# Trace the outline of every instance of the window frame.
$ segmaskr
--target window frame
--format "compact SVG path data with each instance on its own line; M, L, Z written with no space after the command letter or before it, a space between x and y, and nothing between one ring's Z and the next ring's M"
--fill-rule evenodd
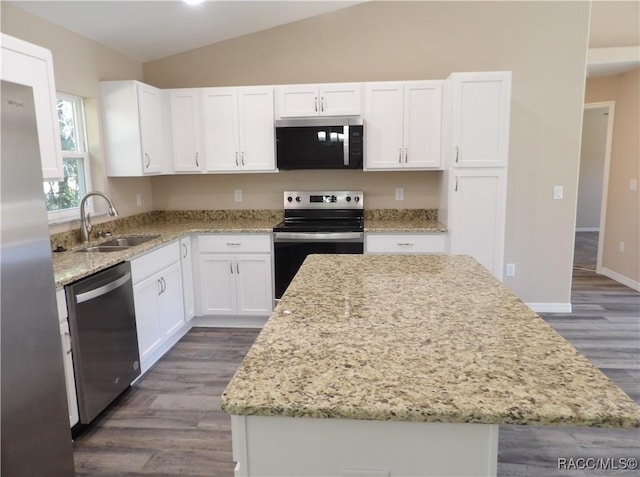
M79 96L60 92L56 92L56 98L62 100L71 102L73 104L76 127L76 139L78 151L62 151L62 160L69 159L82 159L82 167L84 171L84 183L86 192L91 191L91 175L90 160L87 143L86 122L84 103L84 98ZM49 224L63 223L80 220L80 207L79 206L61 210L47 211L48 220ZM90 201L88 201L85 207L85 212L94 212ZM43 183L52 181L43 180ZM60 144L61 150L62 144Z

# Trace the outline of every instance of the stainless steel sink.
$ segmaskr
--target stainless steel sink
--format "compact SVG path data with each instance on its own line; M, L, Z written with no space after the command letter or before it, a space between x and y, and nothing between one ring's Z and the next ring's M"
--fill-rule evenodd
M129 236L125 236L120 238L109 240L98 245L100 246L107 246L130 247L142 244L151 240L156 239L160 235L133 235Z
M77 252L113 252L125 250L131 248L131 246L121 246L113 245L109 246L101 245L92 246L86 247L82 249L77 250Z
M90 246L77 250L77 252L113 252L126 250L134 246L139 245L159 237L159 235L147 235L143 236L139 235L132 235L110 240L93 246Z

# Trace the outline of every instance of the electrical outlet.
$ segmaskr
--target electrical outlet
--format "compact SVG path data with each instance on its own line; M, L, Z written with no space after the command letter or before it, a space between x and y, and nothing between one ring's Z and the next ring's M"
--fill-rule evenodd
M637 191L638 189L638 180L636 179L630 179L629 184L629 190L632 191Z
M510 263L506 264L506 276L515 276L515 264L513 263Z
M619 244L619 251L620 253L624 253L625 249L625 243L624 241L620 241Z
M237 189L235 190L234 191L234 201L237 202L242 202L243 198L242 197L242 190Z
M553 197L555 200L559 200L563 199L563 186L554 186L553 193Z
M141 207L142 205L142 197L141 193L136 193L136 203L137 207Z
M404 199L404 189L402 188L396 188L395 191L395 199L398 201L403 201Z

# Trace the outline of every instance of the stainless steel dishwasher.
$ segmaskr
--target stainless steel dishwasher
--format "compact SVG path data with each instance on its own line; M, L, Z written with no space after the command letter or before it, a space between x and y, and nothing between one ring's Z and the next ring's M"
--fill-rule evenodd
M72 352L79 409L80 424L88 424L99 414L140 375L139 356L130 266L129 262L124 262L66 286L66 291L72 347Z

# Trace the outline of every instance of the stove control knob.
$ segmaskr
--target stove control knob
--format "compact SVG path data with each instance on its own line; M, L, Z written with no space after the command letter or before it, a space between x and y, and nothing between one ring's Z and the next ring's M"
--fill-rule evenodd
M296 196L295 200L297 200L295 201L299 203L301 202L301 198L300 196Z
M347 202L351 202L351 196L347 196L346 199Z
M289 197L288 195L287 200L290 204L293 200L294 199L290 196Z
M355 196L354 199L356 203L360 201L360 197L359 196Z

